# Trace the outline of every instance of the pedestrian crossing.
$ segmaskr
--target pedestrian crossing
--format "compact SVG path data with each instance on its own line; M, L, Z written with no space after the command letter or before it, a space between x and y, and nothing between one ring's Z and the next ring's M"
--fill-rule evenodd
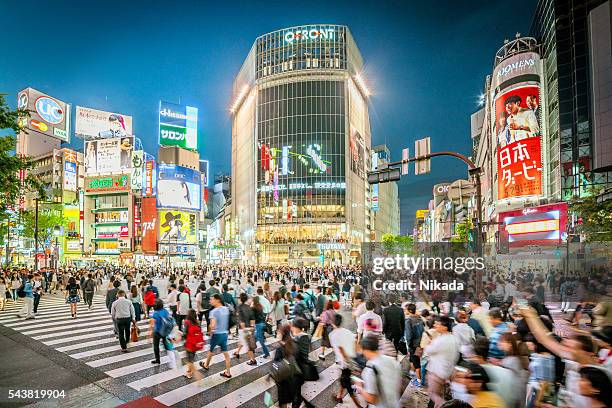
M109 377L116 379L142 395L148 395L166 406L219 408L226 407L264 407L264 393L269 391L276 402L276 387L268 375L272 358L263 358L260 347L256 351L257 366L248 365L247 350L243 348L238 359L232 356L238 346L238 340L232 337L228 342L228 351L231 357L231 380L221 376L225 368L224 356L218 350L210 362L209 370L204 370L197 364L205 359L208 346L196 356L196 367L203 376L201 380L184 378L185 366L171 367L171 360L162 347L160 365L150 364L154 358L151 339L148 335L148 320L143 320L138 323L141 333L138 341L128 344L129 353L122 353L113 331L113 324L101 294L94 296L93 308L89 310L82 302L78 304L77 319L71 318L69 305L60 297L47 295L42 297L36 318L32 320L24 320L16 316L22 305L21 300L17 304L9 303L0 315L0 325L7 327L102 372ZM334 362L333 351L327 347L325 361L319 361L320 381L309 382L304 385L302 394L310 401L316 401L316 407L335 407L332 397L337 391L340 373L338 366ZM317 361L321 350L319 339L312 343L310 358ZM266 342L273 356L278 343L274 337L267 337ZM176 349L183 364L186 356L184 348L179 344Z

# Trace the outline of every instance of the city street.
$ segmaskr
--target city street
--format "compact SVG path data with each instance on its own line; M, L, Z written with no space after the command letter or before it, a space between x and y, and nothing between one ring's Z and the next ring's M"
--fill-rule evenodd
M25 321L15 316L23 303L9 304L0 315L1 348L11 355L4 366L2 379L3 389L47 389L64 390L67 397L54 401L36 403L33 407L82 407L84 399L97 407L113 407L128 401L151 397L165 406L190 407L259 407L263 405L264 392L270 392L275 400L275 384L267 377L271 359L258 358L256 367L246 365L246 349L241 351L241 359L232 358L232 380L217 376L223 369L222 356L218 354L212 360L210 371L203 372L205 379L199 382L183 378L184 367L170 368L167 357L162 357L162 365L151 367L150 360L154 357L150 338L147 334L148 320L140 321L141 334L139 341L128 345L129 353L122 353L112 329L112 321L104 305L104 293L94 296L94 307L90 310L82 303L78 304L78 319L73 319L63 297L56 295L43 295L36 319ZM346 404L336 405L331 396L336 392L340 373L328 348L325 361L319 363L320 381L306 384L302 392L316 407L353 406L347 398ZM312 343L311 359L316 360L320 351L320 339ZM235 338L228 342L230 354L237 347ZM278 342L271 336L265 340L273 349ZM421 404L427 399L422 395L409 399ZM164 279L155 279L159 288L165 288ZM184 348L178 346L181 358L185 357ZM350 318L350 312L343 310L343 315ZM10 401L18 406L29 404ZM202 352L198 357L199 362L205 357ZM255 354L262 354L259 347ZM191 285L195 289L198 284Z

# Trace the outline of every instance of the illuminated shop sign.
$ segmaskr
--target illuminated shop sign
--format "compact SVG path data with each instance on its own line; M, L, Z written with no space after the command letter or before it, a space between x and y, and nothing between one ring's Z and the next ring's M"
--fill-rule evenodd
M339 243L317 243L317 248L322 251L329 250L345 250L346 248L345 244Z
M314 183L289 183L288 188L286 184L278 184L277 186L271 185L264 185L259 188L259 192L269 192L281 190L297 190L316 189L320 190L339 189L343 190L346 189L346 182L316 182Z
M528 245L557 245L561 243L562 239L562 234L565 232L567 220L567 203L560 203L558 204L548 205L523 209L500 213L500 217L501 229L508 233L508 239L510 246L516 247Z
M285 33L284 38L285 42L291 44L295 42L321 39L322 40L335 40L335 28L317 28L319 29L299 30L293 31L289 31Z
M93 178L88 180L86 187L86 192L99 191L113 191L128 190L130 187L129 182L129 178L126 174L121 176L107 177L99 177Z
M538 54L534 52L528 52L515 55L501 62L502 63L495 67L493 88L496 88L503 83L515 77L526 75L539 75L539 64L540 58Z

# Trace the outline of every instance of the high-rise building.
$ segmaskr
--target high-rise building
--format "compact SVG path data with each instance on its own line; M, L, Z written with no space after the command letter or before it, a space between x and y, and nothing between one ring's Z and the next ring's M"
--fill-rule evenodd
M386 234L400 235L400 211L398 190L398 186L396 182L387 182L389 183L375 184L371 186L371 208L372 230L371 239L374 241L381 241L383 235ZM377 145L372 148L372 169L378 167L378 165L391 162L391 155L390 151L386 145Z
M316 24L287 28L262 35L256 39L234 82L232 113L232 196L230 234L244 246L248 260L260 263L323 264L356 262L360 255L361 243L369 239L371 231L370 188L366 181L366 172L370 169L371 139L368 109L368 92L362 76L363 59L347 26Z
M531 28L531 35L537 38L541 44L543 61L544 102L546 114L546 124L550 142L547 147L551 159L548 164L550 176L548 183L552 197L564 200L589 194L592 187L599 189L612 183L612 150L610 142L612 109L610 105L610 90L612 86L612 69L610 65L610 0L539 0Z

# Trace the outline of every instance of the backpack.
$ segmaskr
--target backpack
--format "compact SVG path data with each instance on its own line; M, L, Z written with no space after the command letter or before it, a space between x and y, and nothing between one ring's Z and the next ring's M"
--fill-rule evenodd
M207 291L206 291L202 293L201 300L201 307L203 310L207 310L211 309L210 298L210 293Z
M423 324L418 322L415 325L413 322L413 317L407 318L411 334L410 339L410 346L413 350L420 346L421 338L423 334L424 330Z
M186 334L185 348L187 351L194 352L198 351L203 350L205 342L201 328L198 324L188 323L187 336Z
M309 310L313 310L315 305L314 302L314 296L308 292L303 292L304 298L305 304L306 302L306 306Z
M17 295L19 298L23 298L26 297L26 293L24 289L24 286L26 286L22 284L17 291Z
M144 301L147 306L154 306L156 301L156 299L155 292L150 288L145 292Z
M163 337L167 337L171 334L175 324L175 321L173 317L169 314L166 315L162 317L161 318L161 326L159 330L159 334Z

